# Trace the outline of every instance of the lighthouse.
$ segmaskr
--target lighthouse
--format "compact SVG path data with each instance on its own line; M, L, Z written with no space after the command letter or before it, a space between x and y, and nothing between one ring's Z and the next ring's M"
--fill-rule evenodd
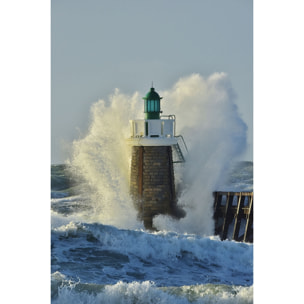
M134 202L135 208L137 209L139 219L142 220L146 229L154 229L153 224L153 217L159 214L166 214L178 218L185 216L184 211L177 206L174 177L174 164L184 162L187 148L182 136L175 134L176 126L176 119L175 115L162 115L161 106L161 98L152 85L150 90L143 99L144 101L144 119L130 120L130 136L127 141L132 148L132 154L130 172L130 193Z

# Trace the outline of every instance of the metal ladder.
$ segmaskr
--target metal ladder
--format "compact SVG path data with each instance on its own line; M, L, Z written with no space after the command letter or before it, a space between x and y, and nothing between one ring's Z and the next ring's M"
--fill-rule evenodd
M177 138L177 144L176 144L172 146L175 153L174 153L177 157L177 159L173 160L173 163L181 163L185 162L185 158L181 148L181 145L179 144L182 144L186 153L188 152L188 150L184 140L182 136L183 135L175 136L176 140Z

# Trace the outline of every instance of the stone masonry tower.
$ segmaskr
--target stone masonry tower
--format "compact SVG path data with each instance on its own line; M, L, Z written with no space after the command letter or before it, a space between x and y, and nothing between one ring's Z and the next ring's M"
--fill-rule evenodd
M187 149L182 136L175 136L175 115L159 115L162 113L160 105L161 98L152 86L144 98L144 110L145 116L143 120L130 120L131 135L127 142L132 146L132 156L130 172L130 192L137 210L139 218L143 221L146 229L153 229L153 216L160 214L168 214L173 216L179 218L185 215L184 211L177 208L174 178L174 172L173 163L179 163L184 161L184 157L181 148L181 143L184 149Z

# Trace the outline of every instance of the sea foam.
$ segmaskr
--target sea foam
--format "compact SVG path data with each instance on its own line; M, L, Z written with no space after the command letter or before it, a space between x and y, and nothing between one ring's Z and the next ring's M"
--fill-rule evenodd
M176 287L167 287L161 288L156 286L154 282L150 281L138 282L133 282L127 283L120 281L113 285L82 284L79 282L73 282L65 280L63 275L57 272L53 275L52 282L52 294L53 298L52 303L88 303L92 304L96 303L129 304L133 303L142 304L164 304L171 303L182 304L195 303L199 304L212 303L221 303L226 304L231 303L253 303L253 286L249 287L205 284Z
M127 256L131 259L135 258L144 261L148 261L152 262L156 265L160 264L173 265L182 261L194 261L199 265L204 265L206 268L209 265L216 265L223 270L220 271L229 273L229 276L236 272L245 273L251 273L253 265L253 244L241 243L230 241L222 241L217 237L203 237L192 234L182 234L171 232L158 232L150 233L140 230L124 230L109 226L98 224L87 224L71 222L52 229L53 237L57 236L70 237L74 240L71 246L85 246L90 247L90 243L86 240L94 238L98 240L98 244L97 248L111 252L115 252ZM60 248L55 250L58 254Z

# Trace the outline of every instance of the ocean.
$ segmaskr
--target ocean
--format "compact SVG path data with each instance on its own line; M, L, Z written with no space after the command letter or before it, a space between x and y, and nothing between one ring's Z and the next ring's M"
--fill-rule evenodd
M176 114L176 135L182 134L188 148L184 155L187 162L173 165L177 202L187 215L179 220L161 214L152 219L157 231L153 232L145 230L143 224L137 218L137 213L129 193L130 149L125 140L130 137L129 120L143 118L143 94L138 92L128 96L117 89L105 100L101 99L91 105L88 130L71 143L69 159L62 165L51 165L52 186L51 191L51 297L52 303L193 303L253 303L253 244L236 242L229 240L221 241L214 233L213 208L213 191L253 191L253 162L236 162L247 149L247 127L239 114L235 102L236 96L226 73L215 73L206 78L196 74L179 79L172 88L159 93L164 97L161 107L164 114Z
M128 222L120 216L125 212L122 201L119 205L114 203L115 197L105 195L101 198L87 194L94 192L94 187L75 171L72 165L51 165L51 303L58 303L253 303L253 244L227 240L222 241L207 230L203 233L196 232L181 222L182 230L175 229L180 223L176 220L173 225L162 226L164 219L159 219L159 227L163 227L156 232L146 231L141 223L133 217L131 211ZM238 162L229 168L227 176L221 186L221 191L253 191L253 162ZM113 200L113 204L96 204L97 199ZM106 220L102 213L106 213L111 217L117 216L117 221ZM131 219L134 223L130 224Z

